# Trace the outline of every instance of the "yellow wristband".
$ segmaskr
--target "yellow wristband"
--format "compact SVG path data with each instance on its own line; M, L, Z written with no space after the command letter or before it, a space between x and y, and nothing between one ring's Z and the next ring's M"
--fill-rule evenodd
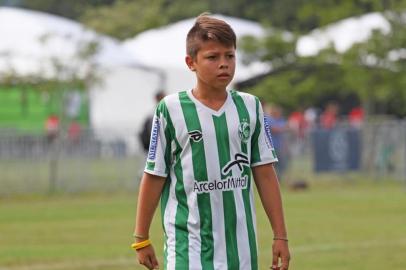
M130 246L134 249L137 250L138 250L150 245L151 245L151 241L148 239L140 242L134 243Z

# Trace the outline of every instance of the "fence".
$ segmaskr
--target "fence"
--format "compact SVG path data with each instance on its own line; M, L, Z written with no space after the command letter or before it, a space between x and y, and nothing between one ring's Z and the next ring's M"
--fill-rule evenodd
M291 173L303 175L303 172L308 173L338 173L341 175L348 172L358 172L372 179L378 179L390 178L398 180L406 180L406 120L385 120L387 121L371 122L367 123L360 127L354 127L345 122L339 123L335 128L328 130L324 130L319 128L315 128L306 132L304 137L300 138L289 132L285 134L289 163L287 174Z
M90 130L83 131L79 137L71 138L64 133L53 140L42 135L18 135L14 132L2 130L0 134L0 196L23 193L102 191L130 190L136 188L141 175L144 161L144 154L138 144L136 135L129 133L119 138L104 139L109 135L109 131L102 132L103 137ZM360 129L355 129L345 124L341 124L333 130L327 131L315 129L309 132L303 137L298 137L290 132L285 134L288 160L286 174L292 174L303 175L303 172L313 173L324 172L333 173L351 171L361 172L370 177L387 177L406 180L406 121L386 121L366 124ZM331 164L325 163L327 159Z
M83 130L78 137L72 138L65 134L59 134L58 137L52 138L37 134L17 135L13 132L0 132L0 196L4 195L20 193L69 192L86 191L96 192L133 189L137 187L142 168L143 158L143 152L136 147L137 141L135 134L128 132L127 136L111 137L112 132L104 131L95 133L91 130Z

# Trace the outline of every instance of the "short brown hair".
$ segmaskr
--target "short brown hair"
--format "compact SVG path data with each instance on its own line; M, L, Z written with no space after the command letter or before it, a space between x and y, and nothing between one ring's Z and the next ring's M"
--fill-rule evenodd
M228 23L222 20L211 17L208 13L204 13L198 16L193 27L189 31L187 35L186 42L186 50L187 54L193 58L195 58L202 42L215 41L227 46L236 48L236 37L235 33Z

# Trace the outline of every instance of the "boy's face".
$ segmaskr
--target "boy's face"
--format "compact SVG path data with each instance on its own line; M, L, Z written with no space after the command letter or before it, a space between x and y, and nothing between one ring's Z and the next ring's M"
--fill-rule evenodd
M196 72L198 82L213 88L224 89L232 81L235 71L235 48L232 46L228 47L218 42L212 41L203 42L195 58L188 56L186 58L186 62L190 69Z

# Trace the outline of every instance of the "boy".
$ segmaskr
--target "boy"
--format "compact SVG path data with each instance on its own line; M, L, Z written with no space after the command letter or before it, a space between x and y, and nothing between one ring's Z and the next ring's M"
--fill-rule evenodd
M148 238L150 224L160 198L161 210L165 238L164 253L164 269L189 270L201 269L205 270L216 269L243 270L258 269L254 203L252 175L253 175L262 203L272 225L274 236L272 269L287 270L290 256L288 246L280 193L277 179L272 163L278 161L270 143L269 127L264 126L262 109L257 98L248 94L225 90L234 75L235 63L236 35L226 22L204 15L199 16L187 36L187 49L186 64L196 74L197 84L193 89L164 97L158 106L155 114L147 163L140 187L133 247L136 251L139 262L149 269L159 269L154 250Z

